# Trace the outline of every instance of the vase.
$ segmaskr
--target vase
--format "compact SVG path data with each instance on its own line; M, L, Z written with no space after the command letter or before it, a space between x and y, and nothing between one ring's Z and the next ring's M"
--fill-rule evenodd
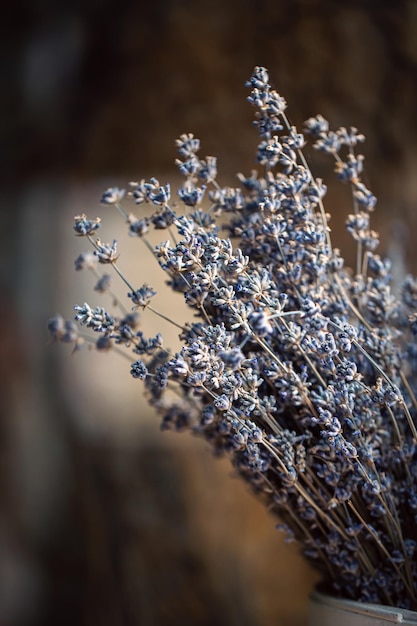
M411 625L412 624L417 625L417 612L393 607L375 604L359 602L337 598L315 590L310 596L309 605L308 626L391 626L394 624Z

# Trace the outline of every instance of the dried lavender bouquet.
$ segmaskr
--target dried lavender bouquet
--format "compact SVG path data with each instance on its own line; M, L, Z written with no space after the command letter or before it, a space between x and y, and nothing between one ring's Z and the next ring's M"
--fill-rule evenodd
M285 100L270 86L267 69L257 66L247 85L252 89L248 101L257 109L255 123L260 138L256 158L263 174L239 175L240 188L220 187L215 157L199 158L200 142L191 134L181 136L176 143L180 158L176 162L186 181L177 193L180 202L171 200L170 186L154 180L131 183L129 194L115 187L104 192L102 203L115 206L127 222L130 235L141 238L168 276L169 288L181 293L194 314L188 323L177 323L183 348L175 354L164 346L161 335L149 338L138 328L138 309L148 308L159 314L151 303L155 292L149 285L133 286L119 268L116 241L108 245L95 238L101 221L81 215L75 218L75 234L88 238L93 250L78 257L75 268L97 270L96 264L110 266L127 286L130 307L114 314L101 307L76 306L76 321L99 334L93 339L98 350L126 350L130 356L132 376L143 381L150 402L162 417L164 427L177 430L190 429L210 441L215 451L229 454L238 473L279 517L288 536L299 542L306 557L321 570L328 590L346 598L417 609L417 478L416 381L417 281L408 276L396 298L391 291L390 262L377 256L378 236L369 226L376 199L362 182L363 156L356 152L364 137L354 128L331 131L326 120L319 116L309 119L304 126L315 147L334 158L336 176L351 187L354 210L345 223L357 246L355 271L346 268L338 250L333 248L323 201L327 187L313 175L303 153L306 138L287 121ZM72 343L78 348L84 340L75 323L58 315L50 320L49 329L53 339ZM152 215L135 217L123 207L127 201L156 207ZM150 228L167 230L169 239L153 248L145 236ZM95 289L106 292L110 278L104 273Z

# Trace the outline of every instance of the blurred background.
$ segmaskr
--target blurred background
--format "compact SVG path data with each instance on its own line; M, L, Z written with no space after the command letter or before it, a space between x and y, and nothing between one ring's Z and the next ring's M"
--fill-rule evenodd
M251 171L257 139L245 85L255 65L268 66L274 87L288 100L290 121L297 124L320 112L335 125L354 125L366 134L366 182L379 198L374 224L381 233L381 252L394 256L398 275L417 266L415 243L417 183L417 3L413 0L352 0L341 3L327 0L219 0L138 2L22 0L10 6L1 43L2 58L1 135L3 140L0 197L1 242L0 411L0 626L72 625L129 626L303 626L308 594L317 578L292 545L285 544L269 514L235 478L227 460L213 458L206 444L188 435L160 431L158 419L143 403L141 383L130 378L128 362L114 356L84 351L73 356L67 346L48 345L47 321L56 311L71 319L75 303L105 304L93 290L93 277L74 272L74 259L87 246L72 235L73 216L82 212L103 218L102 240L119 239L120 266L134 280L158 285L157 307L184 321L183 307L164 294L162 279L140 242L126 237L123 223L98 201L104 188L151 176L176 183L174 139L184 132L192 132L202 140L202 153L219 157L220 184L236 184L235 173ZM349 209L349 191L332 183L331 165L310 150L307 155L330 187L326 207L332 214L333 237L349 259L353 246L343 233L343 221ZM173 331L150 317L143 320L147 328L163 329L174 344Z

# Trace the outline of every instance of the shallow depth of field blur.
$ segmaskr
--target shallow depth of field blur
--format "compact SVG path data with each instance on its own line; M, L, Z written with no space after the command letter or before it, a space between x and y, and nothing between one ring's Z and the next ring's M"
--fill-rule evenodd
M74 304L109 305L109 301L93 291L94 277L74 270L74 259L89 243L72 235L73 216L81 213L102 218L101 240L119 239L120 266L133 283L158 285L155 306L184 322L183 304L164 287L163 275L140 241L128 237L125 225L111 207L99 206L105 188L152 176L177 185L174 141L182 132L192 132L202 140L201 154L218 156L219 183L237 185L236 172L251 172L257 139L245 85L255 65L267 66L275 88L288 100L290 121L300 127L307 117L320 113L334 126L353 125L365 133L366 183L379 199L373 225L382 235L381 254L392 255L398 277L417 267L414 233L417 226L417 3L412 0L336 3L329 0L183 1L100 3L88 0L82 4L21 3L3 40L3 95L1 107L4 140L0 212L2 241L0 350L1 354L0 399L0 625L201 626L301 626L305 621L307 597L317 578L292 545L285 544L272 518L235 477L226 459L213 459L207 444L186 434L160 433L158 419L142 400L142 383L131 378L127 360L86 350L72 356L69 347L48 345L47 319L57 312L72 318ZM310 150L306 152L315 174L324 177L329 189L325 208L331 212L332 239L350 260L353 244L342 228L350 206L348 189L335 182L330 161ZM175 332L146 311L140 315L145 329L163 330L167 345L175 345Z

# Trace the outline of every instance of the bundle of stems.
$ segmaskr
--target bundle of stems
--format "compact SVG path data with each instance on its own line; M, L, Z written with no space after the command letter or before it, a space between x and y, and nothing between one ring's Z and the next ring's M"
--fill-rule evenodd
M115 350L130 355L130 374L143 382L148 399L162 417L163 428L193 431L208 440L216 452L228 453L238 473L279 517L288 538L298 541L306 557L320 570L329 591L347 598L416 609L417 481L416 377L417 281L408 275L393 297L390 261L377 255L378 237L369 222L377 200L361 179L364 157L356 151L365 138L354 128L332 129L321 115L308 119L303 134L288 122L285 100L271 86L266 68L256 67L248 83L259 139L255 158L262 173L238 174L239 187L223 187L218 183L216 158L198 156L200 142L191 134L183 134L176 142L179 158L176 162L185 180L172 201L171 188L154 178L131 183L128 191L114 187L104 192L101 203L115 206L129 227L129 234L142 240L167 275L169 288L182 294L193 315L184 323L153 307L154 290L148 285L134 286L118 266L117 241L107 244L95 238L101 218L89 219L83 214L75 217L74 232L90 241L91 250L77 257L76 269L91 269L98 278L96 291L112 294L110 275L99 273L98 267L108 266L126 286L131 305L125 306L115 296L116 311L76 305L76 322L96 332L89 335L99 351ZM351 188L353 209L345 224L356 245L356 268L347 268L339 251L332 244L325 205L326 185L314 176L304 155L307 134L315 147L333 158L336 176ZM139 309L147 309L176 325L182 346L176 353L164 346L162 335L148 338L140 328ZM78 325L57 315L48 322L53 339L80 346L86 340ZM147 238L149 229L166 230L169 238L154 248ZM138 217L125 208L128 203L142 205L143 215Z

